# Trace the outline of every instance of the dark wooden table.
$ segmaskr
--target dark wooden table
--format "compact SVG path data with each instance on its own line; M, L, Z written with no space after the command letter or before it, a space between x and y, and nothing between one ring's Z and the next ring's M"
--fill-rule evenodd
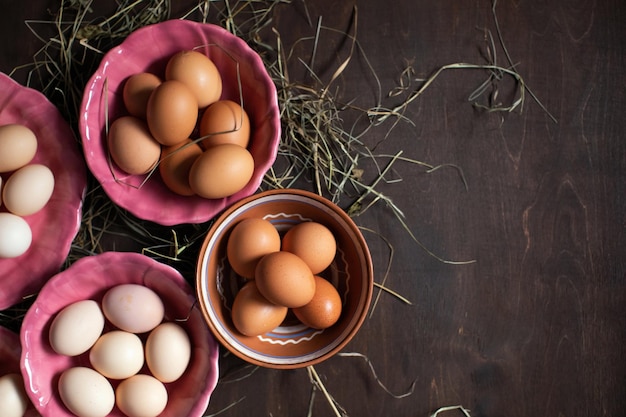
M514 70L526 85L523 105L510 112L486 111L467 100L489 75L488 69L446 68L422 94L406 106L403 119L391 130L393 119L370 130L362 139L380 154L397 155L443 168L431 172L415 163L396 161L388 182L377 186L405 215L405 224L420 243L415 242L385 204L377 204L355 219L359 225L379 233L366 233L375 264L377 282L384 280L390 251L382 236L393 246L393 259L384 285L409 300L410 305L385 292L380 295L370 317L343 353L315 367L330 394L349 416L427 416L442 407L461 405L477 417L620 416L626 412L626 145L626 76L626 4L622 1L523 2L457 1L294 1L274 9L272 23L287 46L303 37L313 37L322 23L314 70L326 81L349 55L351 43L345 34L356 34L358 43L350 63L333 85L339 98L366 107L377 105L377 78L382 94L381 104L391 108L403 102L439 69L449 64L496 65ZM334 414L320 390L314 391L306 370L284 371L245 368L241 362L227 355L221 359L222 377L207 412L228 416L323 416ZM49 19L48 10L58 10L58 2L39 0L26 2L4 1L0 29L0 69L5 72L30 61L41 44L24 24L24 20ZM520 96L513 76L504 74L503 79L479 103L507 106ZM176 2L171 15L176 18L197 1ZM299 49L303 62L311 62L311 43ZM25 84L25 71L14 76ZM444 415L463 415L454 409ZM476 261L458 264L443 261Z

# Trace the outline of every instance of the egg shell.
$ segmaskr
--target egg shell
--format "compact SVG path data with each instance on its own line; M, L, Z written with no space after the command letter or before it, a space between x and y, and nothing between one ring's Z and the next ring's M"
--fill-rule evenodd
M254 160L249 151L240 146L232 144L222 144L207 149L195 161L190 171L189 181L192 189L198 195L205 198L216 199L231 196L245 187L252 177L254 170Z
M319 274L329 266L335 258L336 252L336 241L334 236L330 230L324 225L316 222L309 221L300 223L288 230L282 240L282 250L296 254L307 263L313 274Z
M139 372L143 366L144 362L144 346L142 341L136 334L118 330L112 330L100 336L89 352L89 359L91 364L94 369L104 376L111 379L125 379Z
M162 382L166 383L173 382L180 378L185 371L190 361L191 355L191 345L189 337L185 330L180 326L173 322L166 322L161 324L151 331L146 341L145 350L146 363L152 375Z
M113 121L109 129L108 140L107 138L109 152L112 159L119 168L125 172L132 175L141 175L147 173L155 167L159 159L161 152L161 145L154 138L150 132L145 121L139 118L132 116L122 116Z
M54 351L60 354L68 356L76 356L85 352L91 348L101 335L104 328L105 320L101 309L98 303L93 300L81 300L68 305L58 312L52 321L48 338L51 346Z
M164 410L167 404L168 394L166 389L162 382L152 376L145 374L138 374L122 381L115 390L116 404L121 411L129 417L156 417Z
M148 100L146 118L150 131L156 140L164 146L170 146L178 144L184 141L190 137L195 128L198 117L198 110L197 101L194 94L186 85L179 81L175 80L166 80L156 87Z
M2 177L0 177L0 207L2 207L2 189L3 181Z
M144 333L150 331L160 324L164 317L164 304L158 295L152 290L145 286L137 284L120 284L109 289L104 295L102 302L102 307L104 315L113 325L122 330L133 333Z
M0 212L0 258L13 258L18 257L27 252L32 242L32 231L28 223L21 217L11 213L4 212Z
M270 221L259 218L249 218L241 221L234 226L228 238L227 245L227 258L231 267L235 272L243 277L252 279L258 262L263 256L280 250L281 240L278 230L274 227Z
M264 256L258 263L255 272L255 280L260 293L271 302L275 304L293 308L301 307L311 301L315 292L315 282L314 277L310 269L304 261L296 255L289 252L279 251Z
M157 86L161 84L162 81L156 74L145 72L134 74L128 77L124 84L122 92L124 104L129 114L142 119L146 119L147 105L148 101L151 94Z
M15 214L21 216L28 216L36 213L42 209L49 201L54 191L55 178L51 170L46 166L42 164L28 164L14 172L7 180L2 191L2 198L6 209Z
M311 301L305 305L299 308L293 309L294 315L304 324L312 328L319 329L324 329L330 327L337 322L341 315L342 307L341 298L336 288L330 282L316 274L315 278L316 288L315 293Z
M201 155L203 151L201 147L189 139L180 144L167 147L163 147L159 166L159 170L162 180L169 189L177 194L185 196L190 196L195 194L189 184L189 175L191 167L197 158Z
M1 404L2 417L23 417L30 402L25 390L23 378L21 374L14 373L10 373L0 377L0 406Z
M212 60L205 55L197 51L191 50L185 50L177 53L168 60L165 71L165 76L166 80L177 80L187 85L194 94L196 98L199 108L205 108L219 99L222 93L222 83L221 74Z
M260 292L257 287L256 282L252 280L245 283L237 293L234 299L232 307L232 318L235 328L242 334L248 336L256 336L271 331L281 324L286 317L288 312L287 307L272 303L265 298Z
M25 126L20 124L7 124L0 126L0 172L8 172L16 170L31 162L36 153L38 145L36 136L32 130Z
M199 125L199 129L200 135L203 139L202 144L205 149L216 145L228 143L236 144L245 148L249 145L251 128L248 113L237 103L230 100L221 100L212 104L203 111Z
M115 404L115 394L111 383L102 375L91 368L78 366L65 370L61 375L58 382L58 391L62 401L67 408L74 414L79 417L103 417L108 415L112 410Z

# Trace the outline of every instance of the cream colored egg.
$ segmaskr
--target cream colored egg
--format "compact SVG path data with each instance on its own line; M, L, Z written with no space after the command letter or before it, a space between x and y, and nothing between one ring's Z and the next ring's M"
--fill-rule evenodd
M105 317L115 326L119 329L134 333L144 333L150 331L160 324L164 316L164 306L162 301L158 295L152 290L145 286L137 284L122 284L111 288L105 294L102 301L102 307Z
M32 232L28 223L22 218L11 213L0 212L0 258L14 258L22 255L28 250L32 242Z
M74 367L66 370L62 373L59 379L58 386L59 394L64 405L75 415L79 417L103 417L108 415L112 410L115 404L115 394L111 383L103 376L93 369L86 367Z
M164 410L167 404L168 394L164 384L152 376L145 374L137 374L121 382L115 392L117 406L123 413L129 417L156 417Z
M89 352L89 356L90 362L94 369L106 377L112 379L124 379L134 375L139 372L144 363L144 347L140 338L135 334L123 331L114 330L104 334L98 339Z
M10 373L0 377L0 407L2 417L23 417L29 404L29 400L25 390L23 378L20 374L14 373Z
M153 376L165 383L172 382L181 377L187 368L191 355L191 343L189 337L184 329L176 323L171 322L167 322L159 325L151 332L147 339L145 348L146 362Z
M7 124L0 127L0 172L6 172L13 171L29 163L35 156L37 149L37 139L33 131L24 125L16 124Z
M82 300L73 303L63 308L54 318L51 325L49 333L49 342L54 351L60 354L70 356L76 356L85 352L91 348L101 335L105 324L104 316L97 302L93 300Z
M54 175L48 167L42 164L29 164L15 171L7 180L3 188L3 201L6 208L11 212L20 216L26 216L34 214L43 208L48 202L53 194L55 181Z

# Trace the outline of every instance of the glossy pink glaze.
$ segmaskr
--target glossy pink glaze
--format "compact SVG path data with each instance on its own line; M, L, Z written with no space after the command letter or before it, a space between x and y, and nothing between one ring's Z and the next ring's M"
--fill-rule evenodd
M38 142L37 152L32 162L44 164L52 170L55 178L55 184L52 197L42 210L25 218L32 230L33 241L28 251L16 258L0 259L0 311L19 302L23 297L35 294L50 277L58 272L69 252L71 244L80 226L83 198L86 186L86 170L79 144L68 124L54 105L40 92L23 86L4 74L0 73L0 125L15 123L22 124L30 128L36 135ZM9 178L10 173L1 173L4 182ZM0 211L4 211L5 207L0 207Z
M64 307L79 300L92 299L100 302L107 289L119 284L130 283L145 285L155 291L164 300L166 320L175 320L187 330L192 342L192 358L186 372L179 380L166 385L170 398L167 407L160 417L202 416L208 405L210 397L218 381L218 345L205 323L201 313L195 305L195 297L192 288L176 270L140 254L119 252L108 252L104 254L82 258L66 270L56 275L44 286L36 300L25 316L20 335L23 348L20 365L25 380L30 388L29 395L34 405L44 417L68 417L73 416L63 405L58 395L57 388L58 379L63 370L76 365L89 366L88 353L72 358L56 354L51 348L48 339L49 327L55 315ZM119 417L124 415L115 407L110 416Z
M209 220L231 204L256 192L265 174L275 160L280 137L280 119L276 88L268 74L260 57L242 40L218 26L183 20L171 20L142 28L129 35L122 44L108 52L104 57L99 68L86 85L81 110L79 123L87 165L114 202L139 218L165 225L188 223L199 223ZM109 163L105 133L107 103L109 121L125 113L121 91L125 81L130 75L140 72L152 72L162 77L167 60L176 52L197 47L211 58L220 71L224 85L222 97L241 102L237 72L238 63L242 88L243 104L250 117L253 130L249 149L255 160L254 174L249 183L235 195L222 199L208 199L179 196L165 187L157 171L144 184L145 176L130 176Z

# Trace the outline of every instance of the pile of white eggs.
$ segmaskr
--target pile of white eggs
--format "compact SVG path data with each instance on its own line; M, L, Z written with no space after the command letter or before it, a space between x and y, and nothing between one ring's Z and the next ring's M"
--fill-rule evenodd
M0 409L2 417L23 417L25 414L30 402L26 393L23 378L21 374L13 372L0 376Z
M22 124L5 124L0 127L0 258L14 258L22 255L28 250L33 240L32 231L29 224L25 218L38 212L45 207L53 193L55 181L53 173L46 165L39 163L32 163L37 151L38 143L36 136L32 130Z
M50 346L57 354L72 357L82 356L90 364L86 367L83 360L79 360L61 373L58 383L58 393L63 403L72 414L79 417L103 417L108 415L115 405L125 415L131 417L156 417L167 407L168 399L167 384L176 381L183 375L189 364L191 356L191 341L184 328L174 322L164 320L164 305L158 294L146 286L135 284L120 284L107 290L101 302L89 299L77 301L66 306L55 315L49 331Z

